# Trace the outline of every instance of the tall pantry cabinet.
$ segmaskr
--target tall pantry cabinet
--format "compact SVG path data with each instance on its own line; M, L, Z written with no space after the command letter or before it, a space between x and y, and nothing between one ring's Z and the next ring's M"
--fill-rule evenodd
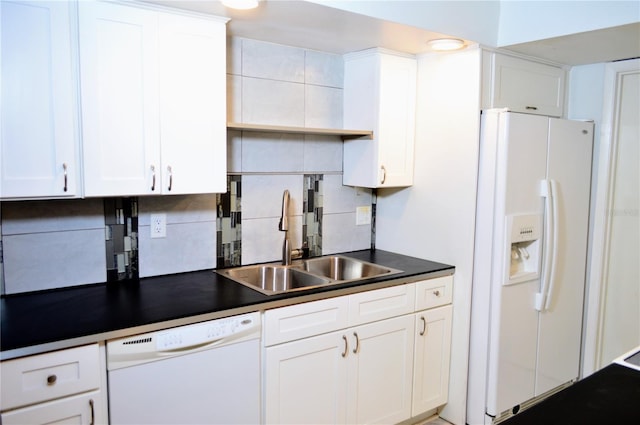
M80 176L78 120L76 89L77 56L74 51L72 41L75 37L75 8L69 2L1 1L0 6L0 63L2 67L0 86L1 97L0 140L0 198L7 199L53 197L76 197L79 192L78 180Z
M226 38L225 19L192 17L104 2L79 2L81 76L85 191L87 196L205 193L226 191L226 95L225 62Z

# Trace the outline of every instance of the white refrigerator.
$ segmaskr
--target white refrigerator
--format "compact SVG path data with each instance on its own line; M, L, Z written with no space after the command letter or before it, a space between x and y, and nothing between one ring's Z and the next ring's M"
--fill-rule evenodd
M488 109L482 113L473 279L467 417L467 424L495 423L509 417L577 379L579 374L586 266L593 136L593 123Z

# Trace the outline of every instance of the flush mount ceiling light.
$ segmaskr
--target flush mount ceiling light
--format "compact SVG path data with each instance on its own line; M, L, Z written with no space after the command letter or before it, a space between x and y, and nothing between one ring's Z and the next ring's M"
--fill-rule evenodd
M221 3L228 8L245 10L252 9L258 7L259 0L221 0Z
M448 38L443 38L441 39L436 39L428 41L428 43L434 51L449 51L461 49L465 47L464 41L460 39Z

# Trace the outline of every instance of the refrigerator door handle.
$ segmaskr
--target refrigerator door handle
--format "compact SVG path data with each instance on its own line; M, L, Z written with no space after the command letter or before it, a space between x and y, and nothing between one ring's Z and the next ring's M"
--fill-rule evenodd
M552 185L551 180L546 179L541 181L540 190L540 195L545 198L545 220L544 243L543 249L544 255L543 268L540 291L535 295L535 308L539 311L543 311L547 304L546 299L549 289L552 258L552 237L554 225L553 209L552 205L553 199Z
M553 223L552 240L552 251L550 255L551 263L549 275L549 283L548 290L546 295L545 310L549 310L551 306L553 292L556 281L555 276L558 247L558 192L557 183L555 180L551 180L551 192Z

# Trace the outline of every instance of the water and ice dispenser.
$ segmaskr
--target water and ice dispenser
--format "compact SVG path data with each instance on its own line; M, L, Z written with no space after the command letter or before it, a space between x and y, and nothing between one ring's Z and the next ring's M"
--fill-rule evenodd
M539 277L541 264L540 258L541 246L541 237L542 215L538 214L522 214L507 216L507 240L509 256L507 276L503 284L508 285L532 280Z

